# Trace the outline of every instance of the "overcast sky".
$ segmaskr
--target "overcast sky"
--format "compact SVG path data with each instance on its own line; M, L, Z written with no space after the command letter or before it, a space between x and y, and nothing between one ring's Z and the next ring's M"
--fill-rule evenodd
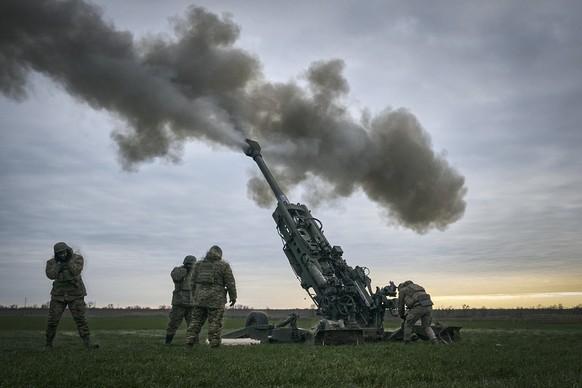
M51 283L43 273L55 242L65 241L85 257L84 278L90 300L100 306L169 306L173 287L169 274L189 254L201 258L212 244L221 246L237 280L239 304L257 308L309 307L312 303L290 269L271 215L275 204L260 196L256 183L264 184L255 163L240 150L240 140L250 136L261 143L265 160L284 187L291 202L305 203L322 223L329 243L341 246L348 264L368 267L374 287L410 279L425 286L438 307L521 307L582 304L582 3L575 1L485 1L479 2L361 1L116 1L72 2L7 0L0 3L0 305L39 305L49 300Z

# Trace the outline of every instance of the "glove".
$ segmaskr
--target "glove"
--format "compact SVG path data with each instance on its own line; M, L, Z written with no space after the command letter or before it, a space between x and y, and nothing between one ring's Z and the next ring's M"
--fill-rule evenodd
M236 303L236 299L232 299L234 300L231 300L229 305L232 307Z
M406 317L406 315L404 314L399 314L400 318L404 320Z

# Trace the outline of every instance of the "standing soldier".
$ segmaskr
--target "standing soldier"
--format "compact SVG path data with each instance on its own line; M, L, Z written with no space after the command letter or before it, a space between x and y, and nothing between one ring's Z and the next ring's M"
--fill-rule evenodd
M235 304L237 296L235 281L230 265L226 261L222 260L222 249L214 244L209 250L204 258L196 263L193 270L193 302L194 306L192 323L188 327L186 339L186 344L189 346L199 345L199 333L206 320L208 320L208 340L211 347L216 348L220 346L221 342L221 336L222 322L226 301L226 294L228 294L231 307Z
M410 279L398 285L398 303L399 315L404 321L404 345L410 344L414 324L420 319L422 326L425 331L427 336L432 344L437 345L438 341L431 327L432 317L432 307L433 303L430 298L430 295L426 293L424 288L419 285L414 284ZM405 307L408 308L408 313L405 315Z
M170 320L168 324L165 341L165 345L170 345L178 328L184 319L189 327L192 320L192 312L193 308L192 301L192 271L193 267L196 262L196 256L189 255L184 258L182 266L176 267L171 271L171 277L174 283L174 289L172 299L172 307L169 316Z
M98 348L99 344L92 344L90 340L90 332L87 321L85 312L86 306L84 298L87 294L81 275L84 264L84 260L82 256L74 253L72 249L65 242L59 242L54 245L54 257L47 261L45 272L47 277L53 281L46 334L46 348L52 348L58 325L64 311L67 305L75 321L79 334L86 348Z

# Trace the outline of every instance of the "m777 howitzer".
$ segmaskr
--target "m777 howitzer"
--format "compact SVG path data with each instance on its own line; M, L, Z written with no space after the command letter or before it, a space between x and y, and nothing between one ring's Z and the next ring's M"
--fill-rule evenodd
M383 326L386 309L392 316L397 316L396 286L392 281L382 288L378 287L373 292L368 269L364 267L350 267L343 258L343 251L340 246L332 246L324 236L322 223L312 215L309 209L303 204L292 204L283 192L269 170L262 157L260 145L256 141L245 139L248 145L244 151L247 156L252 157L259 167L277 200L277 206L273 213L278 232L283 242L283 250L295 274L317 308L317 313L323 318L313 330L298 329L296 325L297 316L293 314L284 322L276 326L268 325L268 318L264 312L253 312L248 316L245 329L227 334L222 338L234 338L249 337L264 341L312 341L317 344L361 343L365 340L402 339L402 333L400 329L394 332L387 332ZM433 327L437 336L443 332L441 328ZM458 334L458 328L454 333Z

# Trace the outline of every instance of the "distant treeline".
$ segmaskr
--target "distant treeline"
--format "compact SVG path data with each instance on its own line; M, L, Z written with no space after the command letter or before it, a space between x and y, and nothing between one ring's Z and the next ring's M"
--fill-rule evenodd
M435 320L453 319L458 320L470 319L489 320L530 320L549 321L554 320L578 322L582 321L582 304L568 309L559 305L545 307L504 309L474 308L465 307L461 309L448 308L444 309L440 308L434 309L433 316ZM169 308L165 306L155 309L147 307L143 308L139 306L131 306L122 308L113 308L109 307L101 308L91 307L87 309L88 316L132 316L153 317L168 316ZM250 311L258 310L263 311L272 319L284 319L292 313L296 313L302 318L317 318L317 309L255 309L243 306L238 308L228 308L225 312L225 318L246 318ZM24 307L0 306L0 315L15 315L44 316L48 315L48 307ZM386 315L388 319L390 315L388 311Z

